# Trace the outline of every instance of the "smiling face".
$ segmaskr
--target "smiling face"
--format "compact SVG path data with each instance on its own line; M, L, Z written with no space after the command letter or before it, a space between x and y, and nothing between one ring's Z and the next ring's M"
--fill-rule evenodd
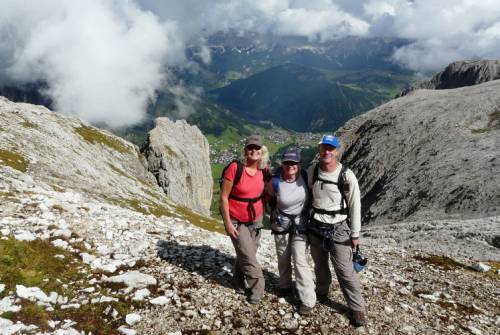
M262 154L261 147L253 144L251 144L245 147L245 154L246 158L249 163L257 161L261 159L262 158Z
M336 164L337 160L337 149L334 147L330 145L326 144L320 144L319 148L319 152L320 158L321 163L326 164L324 165Z
M288 161L284 161L286 162L282 162L281 166L282 166L283 175L284 179L291 179L295 177L296 177L300 169L300 164L296 162Z

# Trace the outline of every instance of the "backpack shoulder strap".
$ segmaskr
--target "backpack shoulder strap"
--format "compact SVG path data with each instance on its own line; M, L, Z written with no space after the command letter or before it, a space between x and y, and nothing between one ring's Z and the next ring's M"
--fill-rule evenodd
M318 161L314 167L313 174L312 185L316 184L314 183L319 179L318 175L319 177L319 169L320 165Z
M241 179L242 174L243 172L244 166L242 162L238 160L233 160L232 163L236 163L237 165L237 167L235 175L233 182L233 187L238 184Z
M337 184L342 197L342 207L349 215L349 206L347 196L348 189L347 172L350 168L345 164L343 164L340 172Z
M279 188L279 181L281 173L281 168L280 168L276 170L272 177L272 184L274 195L274 196L278 196Z
M306 211L307 212L310 207L312 203L312 189L309 187L308 182L308 175L306 170L302 169L301 169L300 173L304 181L306 188L307 195L308 199L307 203L304 209L304 211ZM313 182L314 184L314 181Z
M300 175L301 175L303 179L307 186L308 181L308 178L307 171L303 169L300 170Z

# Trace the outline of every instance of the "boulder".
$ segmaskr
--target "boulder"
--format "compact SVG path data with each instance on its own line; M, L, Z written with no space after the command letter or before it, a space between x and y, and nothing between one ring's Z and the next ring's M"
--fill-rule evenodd
M190 125L184 120L172 121L166 117L156 118L155 127L149 132L147 141L141 150L147 159L149 171L153 173L162 188L169 198L176 202L192 209L202 214L209 215L213 188L209 154L209 145L207 140L198 128Z
M149 275L136 271L130 271L120 275L114 276L107 278L102 279L103 282L116 283L124 283L127 287L136 288L142 288L146 287L150 285L156 285L157 283L156 279Z

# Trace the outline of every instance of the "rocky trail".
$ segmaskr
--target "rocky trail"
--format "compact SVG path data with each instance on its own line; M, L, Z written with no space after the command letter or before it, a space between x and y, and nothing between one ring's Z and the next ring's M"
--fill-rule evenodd
M368 268L360 275L368 307L368 326L354 330L349 324L343 299L337 284L333 285L328 302L317 305L312 316L301 317L296 312L296 297L278 298L275 288L277 267L274 255L274 243L269 231L264 231L259 256L265 271L267 291L263 301L257 306L248 305L244 296L236 293L230 283L234 251L227 236L200 229L179 218L157 217L97 201L80 193L55 191L51 186L8 167L2 167L0 181L0 221L1 243L35 243L46 240L46 249L55 248L52 256L55 262L72 259L60 272L38 280L38 285L17 282L10 276L0 277L0 334L114 334L201 334L206 333L237 334L324 334L337 333L402 334L496 334L500 325L499 253L497 248L471 235L464 234L476 249L468 258L465 252L433 253L418 245L401 244L382 226L367 229L364 252L370 259ZM409 229L417 224L429 233L414 241L432 241L448 223L440 222L400 223ZM492 229L498 236L499 218L489 218ZM6 255L0 255L0 269L8 263ZM471 269L483 260L481 272ZM69 269L75 270L72 276L62 277ZM485 257L477 257L483 248Z

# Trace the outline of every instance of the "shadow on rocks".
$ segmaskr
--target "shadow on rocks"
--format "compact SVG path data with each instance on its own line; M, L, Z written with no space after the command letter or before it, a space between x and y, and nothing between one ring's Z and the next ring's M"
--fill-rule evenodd
M227 254L208 246L196 246L179 244L174 241L161 240L157 242L158 257L174 265L181 267L187 271L196 273L207 279L215 282L222 286L230 288L234 288L232 281L232 275L228 272L232 270L235 259L232 255ZM278 279L276 275L263 269L266 285L266 291L271 294L276 295L276 285Z
M332 300L329 298L326 299L326 300L319 302L318 300L318 304L322 304L336 311L337 313L347 315L350 311L350 310L348 306Z

